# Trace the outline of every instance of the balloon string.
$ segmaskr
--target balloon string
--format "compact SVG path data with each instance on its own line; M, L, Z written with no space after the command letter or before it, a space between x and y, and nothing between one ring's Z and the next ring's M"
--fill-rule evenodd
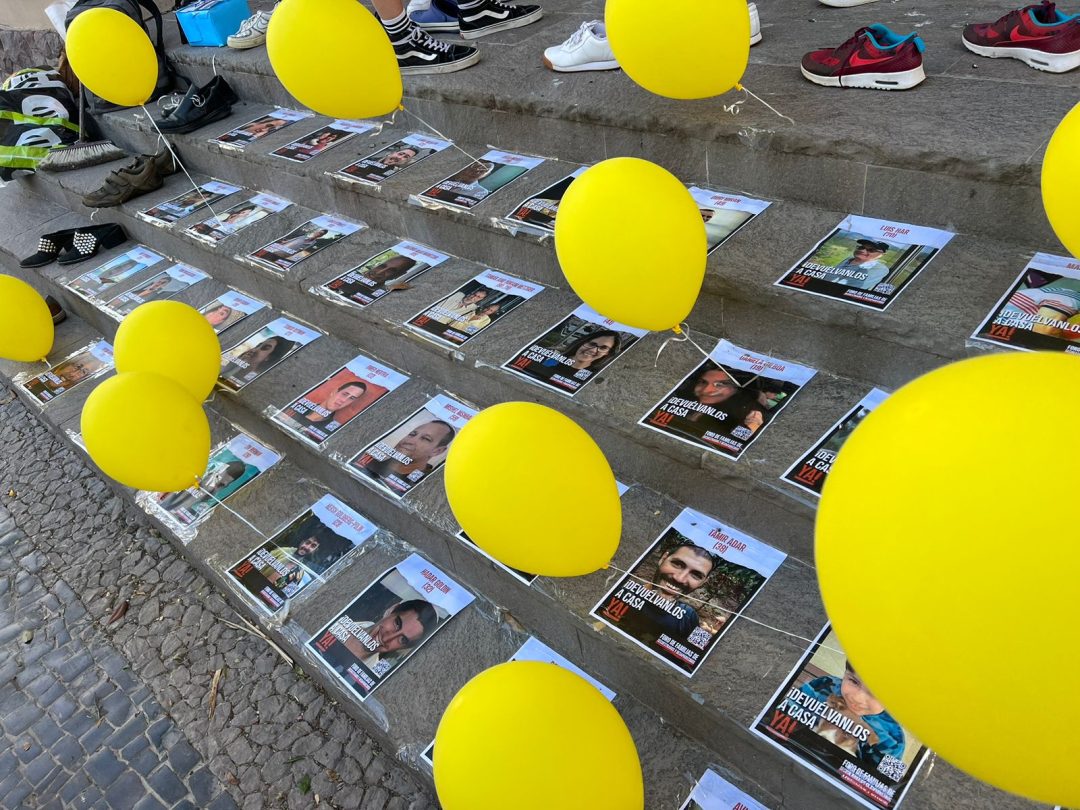
M684 342L688 342L697 349L706 359L710 359L710 355L696 342L690 336L690 331L688 326L684 321L677 329L673 329L675 335L667 338L660 347L657 352L654 362L654 368L657 367L660 356L671 343Z
M774 107L741 84L735 84L736 89L742 91L781 118L785 119L794 125L796 123L793 118L780 112Z
M202 487L202 482L196 477L196 487L199 491L203 492L212 500L246 525L254 532L265 540L269 541L272 539L257 528L257 527L238 512L231 508L218 498L210 491Z
M455 148L470 158L474 162L480 162L479 158L475 157L447 136L442 133L432 125L416 114L402 105L398 108L411 116L440 138L449 142Z
M195 190L199 195L201 200L210 211L219 226L222 222L211 205L209 198L204 195L200 186L195 181L181 160L169 141L161 131L156 121L146 108L145 105L140 105L144 113L156 131L161 142L163 142L176 164L183 172Z
M815 643L815 639L811 638L779 628L749 617L742 611L736 611L725 609L706 600L683 594L679 599L697 603L701 606L728 614L728 622L740 618L746 621L791 638L810 644ZM606 567L634 579L647 586L659 587L658 583L652 582L628 571L619 568L610 563ZM821 644L819 647L844 655L844 651Z

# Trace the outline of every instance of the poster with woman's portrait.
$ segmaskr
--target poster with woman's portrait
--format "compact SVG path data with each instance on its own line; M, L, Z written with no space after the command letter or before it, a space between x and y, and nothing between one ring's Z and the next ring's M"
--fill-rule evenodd
M186 229L184 233L209 244L217 244L226 238L264 219L272 214L284 210L291 205L290 201L271 194L259 193L244 201L233 206L222 213L219 217L213 216Z
M239 191L241 187L218 181L210 181L187 191L171 199L139 212L138 217L157 225L167 226L203 208L211 206L223 198Z
M230 327L238 323L250 315L267 306L266 302L252 298L234 290L229 290L199 309L200 314L204 316L213 328L216 334L220 334Z
M572 397L646 334L647 330L634 328L603 317L587 306L583 304L521 350L503 365L504 369L524 377L530 381Z
M270 154L293 162L301 163L306 162L362 133L371 131L377 125L367 122L339 119L271 152Z
M285 318L278 318L250 335L223 354L218 384L225 389L235 393L312 341L321 336L320 332Z
M302 261L346 237L362 229L363 225L327 215L323 215L312 219L290 231L282 237L253 251L242 258L254 265L268 269L278 274L286 272Z
M270 112L218 136L209 140L225 148L241 150L254 141L264 138L295 122L312 116L312 113L282 108L278 108Z

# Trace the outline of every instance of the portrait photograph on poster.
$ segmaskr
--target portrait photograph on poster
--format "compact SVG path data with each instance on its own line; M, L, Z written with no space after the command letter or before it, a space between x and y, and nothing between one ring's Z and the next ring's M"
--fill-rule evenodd
M281 238L259 248L243 257L246 261L280 274L288 271L302 261L339 241L347 236L360 230L365 226L327 215L323 215L312 219L290 231Z
M490 150L478 159L419 194L417 198L421 204L436 203L464 210L471 210L489 197L543 163L544 159L495 150Z
M112 368L114 364L113 350L111 345L102 339L92 343L69 355L45 372L34 375L19 384L32 398L42 405L55 399L86 380L91 379Z
M554 234L555 219L561 199L573 181L589 167L581 167L569 175L524 200L504 218L507 224L544 235Z
M448 256L423 245L408 241L403 241L371 257L345 273L315 288L317 293L332 300L362 308L367 306L390 292L393 287L410 284L422 274L447 260Z
M308 133L294 141L272 151L270 155L298 163L306 162L360 134L371 131L377 126L373 123L339 119Z
M189 190L171 199L139 212L137 216L154 224L169 225L203 208L213 205L223 198L239 191L241 187L218 181L210 181Z
M252 298L234 290L230 290L198 309L204 316L214 329L216 333L220 334L230 327L238 323L249 315L267 306L266 302Z
M164 260L162 256L142 246L138 246L120 255L116 256L94 269L80 275L63 285L90 302L102 299L118 285L132 276Z
M214 138L210 139L210 143L216 143L226 148L241 150L254 141L261 139L295 122L313 116L310 112L293 110L284 108L277 108L269 113L265 114Z
M733 194L725 193L692 186L689 191L699 208L706 231L707 255L712 253L739 230L768 208L769 202Z
M330 174L345 180L372 185L379 185L427 158L452 146L452 142L421 133L411 133L403 138Z
M274 213L278 213L291 205L290 201L271 194L259 193L242 202L238 203L221 213L220 218L213 216L206 220L188 227L184 232L208 244L216 244L228 237L264 219Z
M225 389L235 393L323 334L287 318L278 318L253 333L223 353L222 366L218 384Z
M105 305L106 311L118 321L143 303L171 298L195 284L208 278L207 274L186 264L176 263L146 281L108 301Z

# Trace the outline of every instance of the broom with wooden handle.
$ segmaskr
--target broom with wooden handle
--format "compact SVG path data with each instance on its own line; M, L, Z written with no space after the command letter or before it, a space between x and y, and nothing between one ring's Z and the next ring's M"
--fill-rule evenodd
M84 87L80 83L79 102L79 136L77 141L72 144L53 148L37 167L38 171L57 172L67 171L92 166L126 157L127 153L108 140L100 140L88 141L84 140L86 132L85 122L88 114Z

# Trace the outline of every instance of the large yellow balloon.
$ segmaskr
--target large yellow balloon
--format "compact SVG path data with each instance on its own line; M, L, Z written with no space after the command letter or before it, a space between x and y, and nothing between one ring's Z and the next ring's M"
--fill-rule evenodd
M376 117L389 114L400 106L402 94L401 76L394 50L380 23L356 0L282 0L275 10L267 31L267 49L272 68L283 85L300 103L321 114L337 118L352 119Z
M118 372L149 371L171 379L179 384L198 402L204 400L213 388L221 368L221 349L218 337L209 323L196 309L184 303L165 300L142 304L125 317L117 331L114 345L115 361Z
M685 186L666 170L646 160L624 157L606 160L586 170L569 186L561 202L555 224L555 245L559 262L570 285L584 301L603 316L641 329L662 330L678 327L696 302L705 273L707 242L700 210Z
M1048 145L1043 162L1041 179L1043 203L1048 218L1057 236L1073 256L1080 257L1080 208L1077 204L1077 190L1080 186L1080 104L1077 104L1058 125Z
M44 361L54 342L54 327L48 306L43 297L29 285L19 279L9 275L0 275L0 357L18 362Z
M93 8L82 12L75 18L67 31L65 49L73 70L86 88L107 101L126 107L141 105L149 99L155 89L158 78L158 62L155 50L146 32L131 18L115 9Z
M643 810L644 804L643 780L634 741L616 709L589 682L553 663L521 661L497 665L472 678L456 695L443 714L435 739L434 778L440 802L444 810Z
M101 383L86 400L81 415L81 430L88 454L104 473L125 486L152 491L175 491L192 486L205 471L209 460L211 436L207 418L199 403L175 382L150 372L129 372L120 374Z
M588 434L572 420L558 412L534 403L510 402L487 408L469 421L451 445L445 465L445 488L453 513L468 536L485 551L508 566L534 574L549 576L574 576L588 574L607 565L616 552L621 534L621 505L615 478L603 453ZM538 514L551 515L551 520L539 519Z
M746 0L666 0L660 8L651 0L606 0L605 20L609 41L618 63L633 81L652 93L676 99L698 99L722 95L738 84L747 66L750 44L750 21ZM708 47L694 47L684 25L658 25L659 9L666 20L692 21L693 29L708 37Z
M1080 808L1080 744L1066 707L1080 680L1080 594L1080 527L1069 509L1078 502L1073 462L1080 457L1080 431L1074 428L1075 403L1080 401L1080 359L1066 354L1010 353L973 358L941 368L904 386L870 414L844 444L824 486L815 529L819 582L827 611L854 668L895 718L951 763L989 783L1040 802ZM1040 387L1050 393L1044 400L1032 395Z

